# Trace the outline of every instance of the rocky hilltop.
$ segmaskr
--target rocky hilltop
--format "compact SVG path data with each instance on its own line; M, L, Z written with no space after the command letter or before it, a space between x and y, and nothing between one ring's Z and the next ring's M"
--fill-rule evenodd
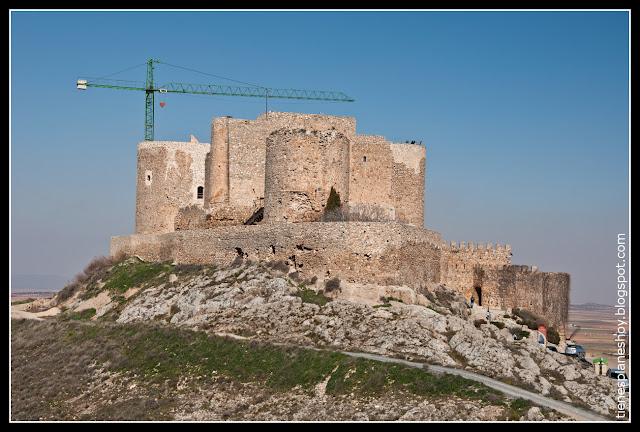
M157 412L157 418L196 419L372 419L433 420L560 419L560 414L517 400L515 404L483 386L417 371L410 377L393 366L356 381L348 377L363 370L383 367L372 362L342 358L338 351L367 352L469 370L610 416L615 412L616 381L598 375L571 357L546 350L516 317L502 312L485 321L486 309L468 308L462 296L438 284L417 292L401 287L360 287L333 279L321 287L314 280L302 281L285 266L238 261L231 268L145 263L133 257L115 262L104 260L95 263L53 299L15 306L14 318L34 318L45 321L14 321L12 361L27 364L36 343L25 337L45 339L53 345L68 332L83 335L77 349L91 350L82 344L108 344L112 351L87 357L82 388L69 389L69 397L55 397L63 418L119 418L115 407L125 404L123 393L136 397L139 414L128 412L132 417ZM312 361L304 362L304 381L283 389L269 384L262 372L275 367L268 358L258 374L239 379L239 372L227 363L203 369L201 363L210 361L204 354L185 360L180 374L168 377L153 369L178 360L202 336L229 344L238 344L253 353L269 347L296 353L296 359L314 352ZM28 417L57 418L49 409L16 407ZM154 386L142 385L153 373L164 376L163 390L149 395ZM130 336L121 347L114 342L119 330ZM25 366L12 371L20 377L32 370ZM159 338L156 334L172 330L172 336ZM60 360L70 355L60 347ZM441 383L425 389L424 382ZM76 400L83 408L72 409ZM173 403L164 406L169 394ZM140 368L151 361L150 369ZM366 298L356 298L366 290ZM438 387L445 382L448 390ZM140 364L130 363L137 357Z

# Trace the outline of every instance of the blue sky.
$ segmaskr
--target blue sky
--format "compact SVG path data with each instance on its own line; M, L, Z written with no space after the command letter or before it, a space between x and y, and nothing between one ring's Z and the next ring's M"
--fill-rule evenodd
M143 137L144 94L103 89L75 90L76 78L105 76L154 57L169 63L271 87L341 90L357 100L350 104L271 100L270 109L356 116L359 133L384 135L393 140L421 139L427 145L426 224L449 240L510 243L514 250L514 263L538 265L542 270L572 273L572 302L614 302L616 233L628 230L628 21L627 12L252 12L120 12L14 12L11 16L11 157L12 275L23 280L68 280L94 256L108 254L109 237L134 231L136 145ZM252 119L265 109L263 100L186 95L156 97L156 139L187 140L191 133L208 143L211 117L225 115ZM223 80L159 65L155 80L225 84ZM143 65L112 78L144 81Z

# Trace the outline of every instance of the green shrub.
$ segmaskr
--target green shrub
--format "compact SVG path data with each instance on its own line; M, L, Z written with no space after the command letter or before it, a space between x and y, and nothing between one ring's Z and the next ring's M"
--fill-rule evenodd
M554 327L550 327L547 331L547 339L549 343L556 344L556 345L560 343L560 336L558 332Z
M180 312L180 308L176 305L178 304L172 304L170 308L170 315L172 316Z
M11 304L12 306L24 304L30 303L34 301L36 299L32 298L26 298L28 299L19 300L11 302Z
M341 201L339 193L332 186L330 192L324 211L329 212L340 207L341 207Z
M489 323L500 329L503 329L505 326L506 325L502 322L496 321L492 321Z
M295 295L301 298L304 303L309 303L316 304L320 306L324 306L328 302L332 300L321 293L316 293L314 290L303 287L297 291Z
M57 303L63 302L70 298L77 292L81 285L75 281L68 284L58 292L55 296Z
M164 271L172 269L170 265L166 264L147 262L137 260L134 262L125 262L113 267L109 273L105 284L104 289L120 293L124 293L130 288L137 286L149 281Z
M513 315L519 318L518 324L526 325L529 329L533 330L537 330L540 325L546 325L546 321L535 314L525 309L515 308L513 310Z
M267 267L269 267L275 270L280 272L287 273L289 270L289 266L285 261L281 260L276 260L278 261L270 261L266 263Z
M297 271L294 272L290 273L289 272L288 276L290 279L296 282L301 282L300 275L301 274Z
M112 297L112 300L117 303L122 304L126 303L127 299L122 295L117 295Z
M388 303L391 301L399 302L400 303L404 303L401 299L393 297L394 296L383 296L382 298L381 296L381 301L383 301L383 303Z
M74 312L69 315L70 320L82 320L80 321L88 320L93 317L96 313L96 309L94 308L90 308L79 312Z
M336 277L335 277L325 282L325 292L331 292L335 290L339 290L340 288L340 279Z
M532 403L528 400L523 399L519 398L514 400L509 403L506 415L507 419L516 421L526 414L531 407L532 407Z
M326 204L324 210L321 220L324 222L336 222L345 221L349 220L349 213L348 209L342 208L340 196L336 190L332 187Z
M527 331L517 327L513 327L509 329L510 333L515 336L517 340L528 338L530 334L531 333Z
M487 323L486 320L482 319L477 319L474 321L474 325L476 328L480 328L481 325Z

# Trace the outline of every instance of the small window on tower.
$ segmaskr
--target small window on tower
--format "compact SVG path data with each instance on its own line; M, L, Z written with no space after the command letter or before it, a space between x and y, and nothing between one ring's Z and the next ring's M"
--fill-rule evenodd
M363 162L367 162L367 156L363 156Z
M197 199L203 199L203 194L204 190L203 186L198 186L197 191Z

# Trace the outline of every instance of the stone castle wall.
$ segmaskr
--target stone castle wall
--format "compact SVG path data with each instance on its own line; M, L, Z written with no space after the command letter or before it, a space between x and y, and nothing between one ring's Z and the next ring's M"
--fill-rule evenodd
M536 267L513 265L511 261L512 253L510 245L500 245L451 242L447 247L442 248L441 261L442 283L462 293L468 301L473 298L476 305L492 308L508 309L516 307L523 308L546 318L552 323L558 325L565 322L568 316L570 280L569 275L565 273L540 272Z
M261 225L235 226L180 231L162 234L140 234L112 238L111 255L122 252L151 261L173 261L179 263L228 265L239 259L266 262L284 262L303 280L317 278L322 282L335 277L353 283L405 286L418 290L438 282L460 292L468 298L480 287L482 299L475 302L481 306L505 309L517 307L524 308L546 318L550 325L559 326L567 320L570 279L568 274L540 272L529 267L511 265L507 248L456 250L443 242L438 233L406 224L375 222L314 222L286 223L282 222ZM465 268L458 271L450 266L450 262L464 263Z
M278 223L258 225L221 227L212 229L177 231L172 233L124 236L111 238L111 255L121 252L151 261L174 261L179 263L228 265L238 258L266 262L283 261L297 271L302 279L316 278L325 279L336 277L349 282L369 282L396 285L404 284L415 287L437 282L440 278L439 270L441 239L437 233L408 225L367 222Z
M469 298L473 295L475 275L474 269L479 266L486 267L502 267L511 264L511 256L512 254L510 245L475 244L472 242L464 243L451 242L449 246L445 248L442 257L441 265L443 274L442 282L447 285L464 288L465 297Z
M174 230L175 219L180 209L191 206L203 207L203 199L197 199L198 187L204 187L204 163L210 148L209 144L189 142L144 141L138 144L137 159L137 180L135 233L155 233L170 232Z
M570 290L570 277L568 273L542 272L529 266L509 265L510 266L483 268L478 270L477 282L482 288L483 293L487 293L491 302L502 309L515 308L523 308L547 319L551 325L558 327L568 319L568 310Z

